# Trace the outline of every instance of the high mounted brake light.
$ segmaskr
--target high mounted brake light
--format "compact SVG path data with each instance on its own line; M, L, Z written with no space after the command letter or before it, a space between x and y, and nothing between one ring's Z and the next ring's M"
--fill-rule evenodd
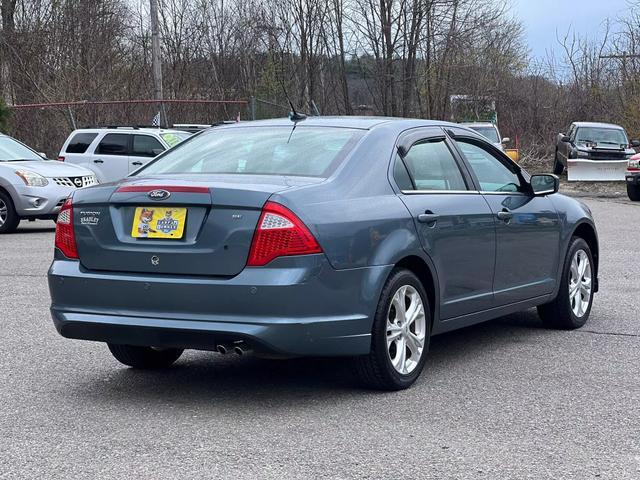
M249 266L263 266L278 257L285 256L315 254L323 251L312 234L304 224L294 213L284 206L274 202L267 202L264 206L254 234L247 264Z
M170 185L146 185L127 185L119 187L116 191L116 193L147 193L154 190L165 190L174 193L203 193L208 194L210 193L209 188L201 186L192 186Z
M55 247L59 249L66 257L73 259L79 259L73 225L73 208L71 196L70 198L69 196L62 206L57 218L55 238Z

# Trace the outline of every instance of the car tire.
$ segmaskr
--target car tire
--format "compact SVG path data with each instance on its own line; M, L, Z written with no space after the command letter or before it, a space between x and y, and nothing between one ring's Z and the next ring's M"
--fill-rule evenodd
M371 351L367 356L356 357L356 370L362 383L369 388L394 391L408 388L416 381L424 366L429 346L431 330L431 316L428 297L421 282L414 273L406 269L394 269L384 286L377 307L372 328ZM411 312L411 318L406 319L404 313ZM390 336L397 337L389 342Z
M564 170L564 166L560 161L558 157L558 151L556 150L554 158L553 173L556 175L560 175L562 174Z
M538 307L538 314L546 327L559 329L576 329L582 327L588 319L593 301L595 273L595 266L590 248L584 239L577 237L572 237L569 248L564 261L562 275L557 296L553 301ZM588 297L585 304L586 284L589 284ZM583 269L581 262L586 260L588 262Z
M109 349L114 357L121 363L128 366L139 369L155 369L166 368L172 365L183 353L183 349L168 348L166 349L158 349L151 347L147 347L124 345L108 344Z
M630 200L635 201L640 201L640 185L631 185L627 184L627 193Z
M20 219L16 212L15 207L11 198L7 193L0 191L0 234L7 233L11 233L15 231L20 221Z

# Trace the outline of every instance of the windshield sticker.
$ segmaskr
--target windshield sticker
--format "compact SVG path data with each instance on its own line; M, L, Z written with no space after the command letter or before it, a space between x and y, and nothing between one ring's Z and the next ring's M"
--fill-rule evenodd
M180 143L181 139L176 135L171 133L167 133L162 136L165 141L169 146L170 147L172 147Z

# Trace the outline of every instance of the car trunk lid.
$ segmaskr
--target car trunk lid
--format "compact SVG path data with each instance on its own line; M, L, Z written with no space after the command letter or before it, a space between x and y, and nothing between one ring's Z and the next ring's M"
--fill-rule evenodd
M252 239L263 205L272 194L290 187L292 183L283 177L265 178L249 178L245 175L209 177L206 181L191 176L164 178L133 179L120 185L112 185L78 192L74 198L74 223L80 261L87 269L124 272L141 273L235 276L245 267ZM170 209L175 217L180 209L187 209L184 230L180 238L135 238L134 233L139 227L145 228L140 216L141 207L162 214L164 209ZM168 192L162 195L156 192Z

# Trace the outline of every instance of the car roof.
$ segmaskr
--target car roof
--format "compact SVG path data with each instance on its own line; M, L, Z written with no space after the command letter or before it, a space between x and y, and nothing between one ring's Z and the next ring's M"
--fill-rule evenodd
M609 123L595 122L573 122L573 124L577 127L589 127L604 128L613 129L624 130L624 128L618 125Z
M494 123L490 122L486 121L488 122L460 122L460 125L471 128L476 127L491 127L496 128L496 126Z
M150 127L126 127L106 127L84 128L80 128L73 131L73 133L85 132L90 133L98 133L103 132L116 133L153 133L157 134L166 133L189 133L182 130Z
M460 127L465 128L465 126L456 123L434 120L391 117L359 116L309 116L305 120L298 122L298 125L308 127L312 126L321 127L348 128L367 130L372 130L383 127L390 128L399 132L412 128L425 127ZM213 127L217 130L231 128L243 128L257 126L261 127L280 126L292 126L293 122L287 118L273 119L243 122Z

